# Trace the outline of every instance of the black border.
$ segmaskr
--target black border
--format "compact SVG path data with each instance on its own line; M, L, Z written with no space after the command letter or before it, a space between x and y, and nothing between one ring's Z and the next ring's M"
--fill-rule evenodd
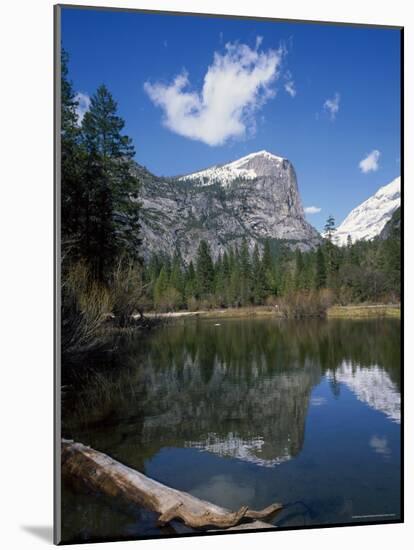
M53 139L54 147L54 210L53 214L54 226L54 340L54 504L53 512L54 516L53 535L54 544L59 545L87 544L109 542L216 536L284 531L309 530L343 527L376 526L404 523L405 508L404 477L404 432L405 428L404 415L404 337L405 333L404 280L404 218L405 214L404 201L404 26L342 22L275 18L271 17L187 12L133 8L68 4L57 4L53 6L54 12L54 131ZM400 436L401 450L400 481L400 518L373 522L368 521L344 523L335 523L306 526L277 527L266 529L244 529L232 531L225 531L125 537L94 538L87 541L81 539L68 542L61 542L61 516L60 465L61 455L60 444L61 436L60 381L61 377L60 344L60 177L60 90L61 8L101 11L124 12L178 16L183 16L277 22L282 23L310 24L400 30L400 36L400 160L401 188L401 361L401 428Z

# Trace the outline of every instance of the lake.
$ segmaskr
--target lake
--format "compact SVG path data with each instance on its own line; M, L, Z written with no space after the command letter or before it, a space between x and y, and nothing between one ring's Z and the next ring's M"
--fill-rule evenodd
M63 436L91 446L165 484L234 510L245 504L258 510L276 501L287 505L272 521L277 527L286 527L397 520L400 516L400 321L396 319L287 321L254 318L249 319L185 320L154 330L147 336L127 334L116 339L117 351L110 356L92 357L78 366L79 375L71 377L63 394ZM131 509L98 495L83 494L64 486L62 497L62 538L64 542L140 537L191 531L177 522L163 529L156 527L156 515L145 510Z

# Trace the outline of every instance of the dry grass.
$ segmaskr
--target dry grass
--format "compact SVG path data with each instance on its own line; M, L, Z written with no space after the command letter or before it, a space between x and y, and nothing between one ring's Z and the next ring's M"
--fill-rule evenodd
M400 305L349 305L347 306L334 306L328 309L327 314L328 318L395 318L400 318L401 316Z
M91 279L87 267L82 263L78 263L70 268L65 274L62 285L62 349L64 353L89 349L98 345L101 340L100 330L108 314L112 308L112 302L110 294L106 288Z
M208 318L237 318L260 317L282 317L281 313L278 308L271 306L252 306L250 307L229 308L223 309L215 309L198 312L199 317Z

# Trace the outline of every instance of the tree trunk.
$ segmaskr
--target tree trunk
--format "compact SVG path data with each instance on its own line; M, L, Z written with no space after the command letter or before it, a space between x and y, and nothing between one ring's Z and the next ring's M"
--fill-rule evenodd
M82 444L62 439L62 476L70 480L79 482L88 488L115 497L120 497L129 502L148 509L160 514L158 520L159 524L163 525L175 519L181 520L189 527L196 529L261 529L272 528L273 525L258 520L273 516L282 509L282 505L275 503L260 511L250 510L246 505L234 512L200 499L189 494L166 486L126 466L106 455Z

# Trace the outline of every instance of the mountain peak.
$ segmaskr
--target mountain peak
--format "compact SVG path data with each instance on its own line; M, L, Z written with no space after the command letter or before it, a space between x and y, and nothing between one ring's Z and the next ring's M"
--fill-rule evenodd
M389 198L397 194L400 198L401 180L400 175L396 178L388 184L381 187L377 191L374 196L379 198L382 197L387 197Z
M335 236L336 242L340 245L346 244L348 235L350 235L353 242L360 240L370 240L379 235L396 210L400 205L400 193L401 181L399 176L388 184L379 188L376 193L351 211L342 223L338 226Z
M223 165L218 165L190 174L165 181L159 179L143 178L142 205L142 233L146 250L169 253L178 247L184 261L188 262L196 257L199 243L202 238L208 242L214 259L236 245L240 247L245 237L251 252L256 244L262 248L265 239L285 240L287 245L305 250L317 246L321 240L319 234L305 219L294 168L290 161L265 150L260 150Z
M284 158L276 155L267 151L268 150L259 150L261 151L254 152L247 155L236 160L231 163L230 164L247 161L257 157L262 157L271 160L275 160L279 162L285 160Z
M186 175L179 178L180 181L196 181L202 185L209 185L218 181L221 185L226 186L236 179L253 180L261 176L270 175L275 169L279 169L287 159L273 154L265 150L261 150L249 154L240 158L225 164L215 165L209 168Z

